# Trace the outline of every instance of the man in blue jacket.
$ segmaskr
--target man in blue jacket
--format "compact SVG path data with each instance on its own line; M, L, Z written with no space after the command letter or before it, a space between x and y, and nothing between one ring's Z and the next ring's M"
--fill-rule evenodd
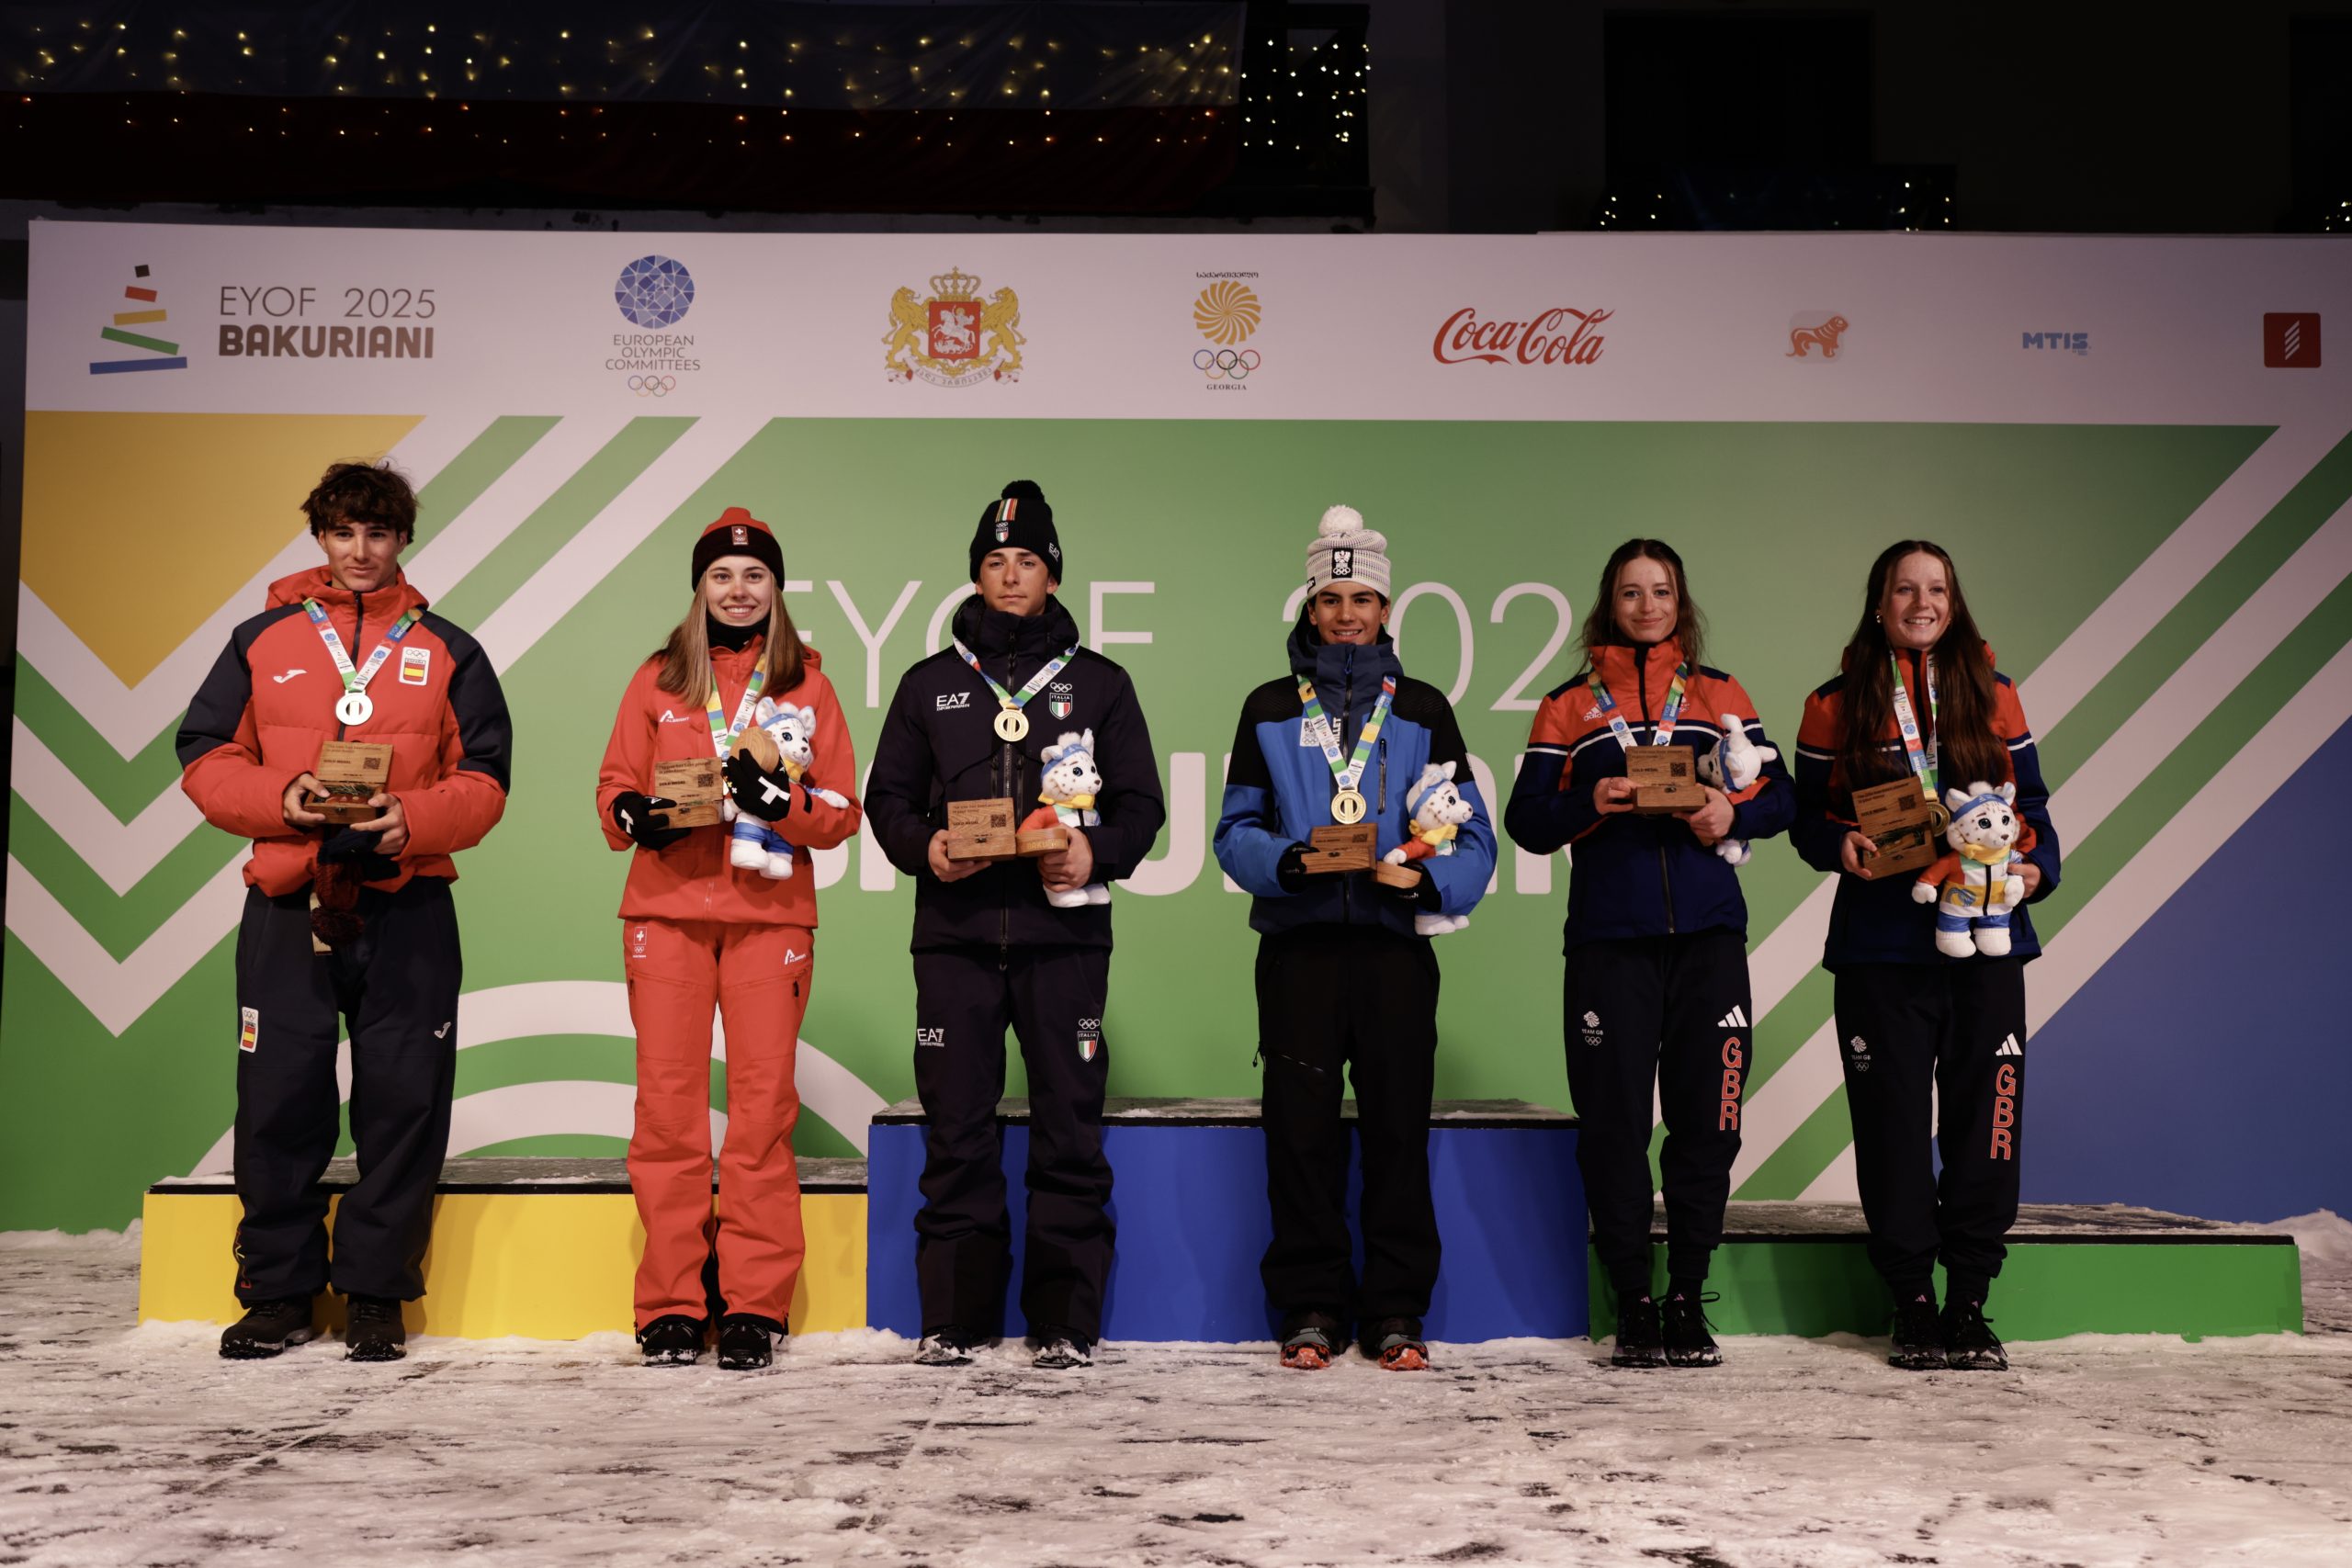
M1288 643L1291 673L1255 689L1244 703L1214 845L1220 866L1253 897L1250 924L1262 936L1255 966L1272 1237L1261 1273L1282 1322L1283 1364L1311 1370L1328 1366L1353 1315L1363 1352L1391 1371L1428 1367L1421 1327L1441 1258L1428 1168L1429 1118L1434 1086L1439 964L1415 917L1463 917L1481 898L1495 864L1495 839L1453 714L1442 692L1404 675L1385 627L1391 612L1386 541L1351 507L1329 509L1307 552L1307 595ZM1470 815L1439 852L1405 862L1420 874L1409 886L1388 886L1369 872L1308 873L1304 864L1314 828L1359 820L1374 823L1382 857L1411 840L1410 806L1426 793L1427 769L1447 765ZM1363 1165L1363 1278L1355 1280L1344 1210L1350 1146L1340 1111L1344 1069L1357 1096Z

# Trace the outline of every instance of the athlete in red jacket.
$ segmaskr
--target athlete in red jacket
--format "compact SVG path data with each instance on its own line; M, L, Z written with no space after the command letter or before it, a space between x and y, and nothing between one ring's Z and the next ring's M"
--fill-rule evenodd
M690 568L695 600L664 648L639 668L623 695L600 773L598 802L612 849L635 849L621 903L625 970L637 1041L638 1097L628 1168L647 1239L635 1282L635 1321L648 1363L693 1362L707 1334L703 1269L714 1248L708 1080L713 1007L724 1014L729 1117L721 1153L715 1245L726 1314L719 1328L720 1365L739 1370L767 1366L786 1326L804 1247L792 1137L798 1113L793 1058L813 976L814 871L804 851L835 847L858 831L857 773L845 719L815 650L802 644L781 599L782 557L771 530L741 508L730 508L699 536ZM729 753L762 695L814 713L811 760L799 781L741 756L727 770L733 803L796 847L792 874L780 878L730 865L727 827L674 828L655 785L655 763Z
M240 626L190 704L176 739L185 790L212 825L254 840L235 965L241 1030L233 1170L243 1212L235 1244L238 1298L249 1310L222 1337L223 1356L266 1358L313 1337L312 1297L331 1281L350 1299L347 1352L354 1360L395 1360L404 1352L401 1303L421 1296L434 1190L447 1146L461 956L451 894L452 854L481 840L503 813L511 758L511 728L496 673L474 638L434 614L400 571L397 558L413 537L416 498L398 472L356 463L333 466L303 504L326 564L273 583L266 611ZM390 782L371 799L379 816L336 831L311 807L325 792L311 772L325 740L390 744ZM330 1272L322 1174L339 1132L335 1070L339 1017L348 1019L352 1057L351 1124L362 1174L338 1212Z

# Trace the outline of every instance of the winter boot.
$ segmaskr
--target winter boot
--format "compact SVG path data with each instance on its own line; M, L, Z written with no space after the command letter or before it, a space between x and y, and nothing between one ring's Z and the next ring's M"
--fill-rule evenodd
M1380 1319L1364 1331L1360 1343L1365 1358L1375 1359L1383 1371L1426 1371L1430 1364L1419 1320L1414 1317L1395 1316Z
M1888 1363L1903 1370L1917 1371L1939 1370L1948 1365L1944 1326L1931 1291L1920 1290L1907 1292L1909 1299L1897 1301Z
M313 1301L309 1295L261 1301L251 1304L240 1320L222 1332L219 1353L225 1359L266 1359L277 1356L285 1348L308 1342L318 1334L313 1323Z
M707 1326L703 1320L682 1314L670 1314L656 1319L638 1331L637 1337L645 1366L689 1365L697 1359L704 1345Z
M725 1370L743 1371L768 1368L772 1363L775 1346L786 1334L786 1325L757 1314L728 1314L721 1321L718 1339L719 1366Z
M938 1367L958 1367L967 1365L973 1360L972 1351L985 1342L985 1336L957 1325L949 1325L926 1333L922 1337L913 1359L917 1365Z
M1344 1338L1344 1326L1337 1314L1314 1309L1289 1314L1284 1320L1281 1351L1281 1365L1296 1370L1325 1370L1332 1364L1335 1346Z
M364 1362L388 1362L404 1359L406 1337L401 1300L360 1295L346 1297L347 1317L345 1331L346 1359Z
M2007 1371L2008 1363L2004 1346L1982 1313L1982 1303L1957 1299L1946 1304L1939 1320L1946 1350L1945 1364L1954 1370L1979 1371Z
M1646 1291L1637 1296L1620 1295L1617 1301L1618 1319L1611 1363L1621 1368L1654 1368L1668 1365L1659 1309L1655 1300Z
M1044 1370L1072 1370L1091 1366L1093 1342L1090 1337L1066 1326L1051 1325L1038 1325L1031 1336L1036 1347L1032 1365Z
M1721 1366L1724 1357L1711 1332L1702 1304L1718 1299L1713 1293L1702 1293L1695 1286L1672 1287L1666 1301L1659 1306L1664 1356L1668 1365L1679 1368L1699 1368Z

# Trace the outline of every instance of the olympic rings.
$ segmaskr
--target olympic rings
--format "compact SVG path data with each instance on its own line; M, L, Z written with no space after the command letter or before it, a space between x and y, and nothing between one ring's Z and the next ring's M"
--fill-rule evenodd
M1256 350L1204 349L1195 353L1192 363L1210 379L1242 380L1260 367L1262 359Z
M628 381L628 388L638 396L665 397L676 388L675 377L649 375L631 375Z

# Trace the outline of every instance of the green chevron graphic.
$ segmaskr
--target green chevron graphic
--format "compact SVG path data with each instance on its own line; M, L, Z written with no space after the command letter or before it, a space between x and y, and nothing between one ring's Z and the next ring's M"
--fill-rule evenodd
M1037 477L1052 498L1074 573L1062 592L1091 637L1095 583L1153 584L1106 596L1103 625L1151 638L1107 648L1136 678L1167 781L1194 767L1205 787L1175 795L1201 857L1167 894L1121 890L1110 1028L1118 1094L1252 1095L1255 1025L1245 984L1254 941L1204 849L1241 694L1283 667L1281 610L1322 506L1346 500L1389 535L1398 586L1436 583L1403 616L1407 668L1450 687L1472 749L1506 792L1530 715L1495 705L1510 691L1538 697L1575 668L1542 599L1497 600L1523 582L1563 590L1580 617L1606 552L1635 533L1671 539L1689 559L1716 661L1739 673L1785 750L1804 694L1832 671L1871 557L1888 537L1923 534L1954 549L1973 604L2034 718L2035 677L2273 435L2268 427L910 420L484 417L427 482L412 563L466 559L454 580L418 579L439 609L496 646L516 724L516 781L505 823L459 863L469 998L520 987L617 980L616 908L624 863L602 844L591 796L616 694L686 604L682 569L700 524L739 502L777 525L789 575L814 584L788 601L842 696L861 759L876 738L864 642L910 581L920 583L876 656L884 700L944 598L963 586L971 515L1010 477ZM0 995L0 1227L119 1225L146 1183L201 1160L230 1124L234 893L216 886L238 843L175 809L174 720L127 761L74 697L74 650L28 643L20 649L5 995ZM1445 974L1439 1093L1568 1104L1558 1021L1559 929L1569 869L1555 856L1540 897L1507 851L1494 895L1440 952ZM2046 733L2044 768L2063 791L2230 623L2328 531L2352 494L2352 440L2339 439L2277 492ZM2062 894L2036 910L2046 940L2164 834L2184 806L2352 637L2352 586L2320 581L2154 771L2128 784L2095 831L2058 824L2070 855ZM805 1040L886 1100L910 1093L910 885L877 874L854 841L820 896L820 966ZM627 1039L526 1020L522 1032L460 1053L459 1096L632 1080ZM1829 1091L1792 1117L1739 1195L1796 1197L1848 1145L1842 1094ZM1826 978L1806 971L1758 1021L1751 1094L1764 1094L1830 1015ZM1819 880L1777 842L1744 869L1756 948L1795 911ZM503 1152L615 1153L615 1131L588 1126L491 1141ZM849 1153L850 1131L807 1117L803 1153ZM560 601L551 626L508 633ZM1156 854L1180 857L1186 834L1171 829Z

